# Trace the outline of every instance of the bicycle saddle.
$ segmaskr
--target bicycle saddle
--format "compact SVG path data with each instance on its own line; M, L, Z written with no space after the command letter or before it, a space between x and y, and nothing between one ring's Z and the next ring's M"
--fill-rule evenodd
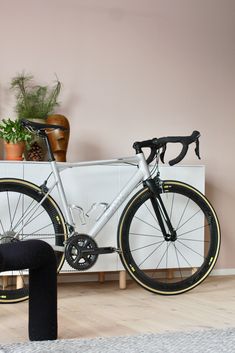
M26 119L22 119L21 122L22 126L26 128L32 129L33 131L40 132L44 131L44 133L46 129L56 129L67 130L66 128L60 125L49 124L41 123L30 121Z

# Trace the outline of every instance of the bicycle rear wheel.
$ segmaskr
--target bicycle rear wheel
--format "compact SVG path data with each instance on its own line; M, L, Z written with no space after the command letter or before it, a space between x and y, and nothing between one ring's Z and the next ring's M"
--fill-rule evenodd
M18 179L0 179L0 202L1 206L0 217L0 244L16 241L22 241L30 239L40 239L47 242L51 245L64 246L64 242L67 238L67 231L63 216L58 206L52 197L48 196L44 198L44 194L38 186L26 181ZM26 269L21 271L10 271L1 274L0 283L0 303L13 303L22 301L28 299L28 282L27 284L28 272ZM59 251L55 251L57 262L58 272L64 263L64 253Z
M190 290L198 285L208 276L215 264L219 253L220 243L220 232L219 223L215 212L206 197L197 190L189 185L178 181L164 181L162 187L162 191L160 195L172 224L176 232L176 239L172 240L163 238L151 201L153 193L146 187L139 191L130 201L124 210L120 220L118 234L118 244L121 250L120 257L125 268L134 280L146 289L157 294L168 295L179 294Z

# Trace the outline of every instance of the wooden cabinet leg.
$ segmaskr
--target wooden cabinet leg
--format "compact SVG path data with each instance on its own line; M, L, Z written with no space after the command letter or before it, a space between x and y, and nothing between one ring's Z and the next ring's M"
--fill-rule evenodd
M168 280L172 280L174 277L174 270L172 269L167 269L167 278Z
M197 267L193 267L195 268L192 268L192 275L197 272Z
M99 283L104 283L105 279L105 272L99 272L98 275Z
M126 289L126 271L122 270L124 271L120 271L119 274L119 288L122 289Z
M5 290L3 289L7 288L8 284L8 276L2 276L2 289Z
M23 288L24 285L22 276L21 275L17 275L16 280L16 288L18 289Z

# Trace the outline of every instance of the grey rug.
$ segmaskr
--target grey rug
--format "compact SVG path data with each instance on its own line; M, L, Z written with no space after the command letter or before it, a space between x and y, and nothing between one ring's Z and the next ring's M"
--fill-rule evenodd
M226 353L235 352L235 328L217 329L186 332L170 332L162 334L148 334L133 336L127 336L106 338L86 339L77 339L35 342L31 342L6 345L0 345L0 353L49 353L53 352L58 353L109 353L113 352L124 353L213 353Z

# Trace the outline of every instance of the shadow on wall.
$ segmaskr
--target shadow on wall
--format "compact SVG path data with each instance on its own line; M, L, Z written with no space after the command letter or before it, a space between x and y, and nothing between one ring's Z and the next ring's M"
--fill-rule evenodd
M206 180L205 183L205 195L208 199L214 208L216 208L217 204L219 201L219 196L222 192L218 185L211 180L210 181Z
M3 158L3 141L4 140L0 139L0 160L4 159ZM0 84L0 102L2 102L2 91L1 87L2 88ZM2 113L1 104L0 107L0 119L2 119Z

